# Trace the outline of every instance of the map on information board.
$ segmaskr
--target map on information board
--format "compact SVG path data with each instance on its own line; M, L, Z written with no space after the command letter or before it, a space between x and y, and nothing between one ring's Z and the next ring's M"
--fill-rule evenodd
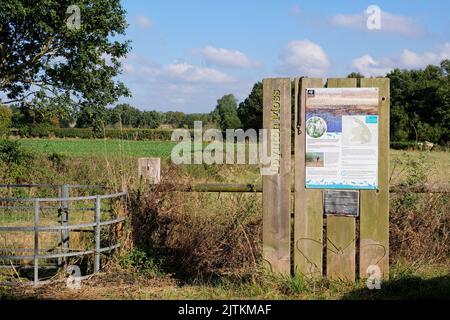
M378 185L378 109L379 95L378 88L307 88L306 93L306 160L306 188L347 189L377 189Z

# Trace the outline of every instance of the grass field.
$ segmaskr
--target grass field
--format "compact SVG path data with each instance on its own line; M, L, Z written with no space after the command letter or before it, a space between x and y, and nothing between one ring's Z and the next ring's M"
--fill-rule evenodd
M99 156L118 157L122 156L139 157L159 157L164 158L170 156L171 151L176 142L164 141L145 141L113 140L105 140L99 139L95 140L77 139L72 140L54 139L21 139L20 141L26 149L49 154L52 153L59 153L70 156Z
M176 145L176 142L166 141L154 141L104 140L100 139L94 140L72 139L74 140L52 139L21 139L20 141L23 146L31 151L47 154L57 153L73 157L85 157L89 156L109 158L118 158L123 157L127 158L148 157L159 157L163 159L169 158L171 153L172 148ZM401 180L405 163L423 158L423 160L429 168L429 182L450 183L450 152L435 152L405 151L391 150L390 156L391 184L395 184Z

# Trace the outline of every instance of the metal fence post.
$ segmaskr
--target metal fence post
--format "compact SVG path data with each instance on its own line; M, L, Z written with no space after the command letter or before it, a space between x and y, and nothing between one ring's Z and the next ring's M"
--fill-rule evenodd
M57 214L57 221L60 226L62 226L63 225L63 221L62 217L63 213L63 206L62 201L59 201L59 206ZM58 231L57 240L58 238L58 253L62 253L62 249L63 239L62 229ZM58 198L62 198L62 188L60 185L58 188ZM58 265L61 266L63 261L62 257L58 257Z
M101 225L100 227L101 211L101 200L100 196L96 195L95 214L95 224L96 222L95 231L95 241L94 262L94 272L98 272L100 268L100 233Z
M37 286L39 282L39 228L39 213L40 207L39 200L35 199L34 210L34 286Z
M62 241L61 245L63 253L68 253L69 251L69 235L70 229L66 229L61 232L62 237ZM69 218L69 203L66 199L63 202L63 207L61 219L62 222L61 225L68 226ZM69 198L69 186L67 185L63 185L62 188L62 197L65 199ZM63 259L65 263L67 263L67 259L65 256Z

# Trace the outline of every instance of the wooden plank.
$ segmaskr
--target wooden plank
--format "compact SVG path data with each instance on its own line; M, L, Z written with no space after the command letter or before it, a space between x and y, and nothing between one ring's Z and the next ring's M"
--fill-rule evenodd
M291 163L291 82L289 78L281 79L265 79L263 82L263 103L264 107L263 118L263 128L269 129L269 141L268 146L271 151L277 150L280 153L279 162L272 157L272 166L275 170L275 174L269 175L264 175L262 179L263 187L263 256L273 272L286 274L290 274L290 231L291 227L290 214L290 203L291 183L290 179ZM279 131L279 139L274 136L274 140L270 139L272 130L275 134ZM275 147L279 141L279 148ZM271 148L273 143L274 149Z
M327 278L332 280L355 281L355 232L356 220L350 217L336 216L328 216L326 230L327 228L327 257L326 268Z
M367 190L361 191L360 230L360 249L359 274L361 278L368 278L367 270L369 266L374 265L379 267L383 278L388 280L389 274L389 179L388 175L389 169L389 127L390 93L390 86L389 79L385 78L378 78L376 79L361 79L361 87L378 87L380 99L379 104L379 149L378 178L379 188L377 191L373 190Z
M323 87L323 80L318 78L303 78L296 80L295 105L295 120L297 123L298 115L299 103L301 107L301 123L300 132L296 127L295 132L295 191L294 206L295 210L294 227L294 271L310 278L321 277L323 272L323 222L322 199L322 190L305 189L305 150L306 146L305 135L305 95L301 94L299 99L299 92L303 93L307 87Z
M355 281L355 256L356 252L355 247L356 241L355 232L356 234L355 217L344 217L328 216L326 230L327 228L326 256L327 254L326 265L326 270L327 278L332 279L336 279L348 281ZM333 88L356 87L357 83L356 79L344 79L330 78L328 81L328 88Z

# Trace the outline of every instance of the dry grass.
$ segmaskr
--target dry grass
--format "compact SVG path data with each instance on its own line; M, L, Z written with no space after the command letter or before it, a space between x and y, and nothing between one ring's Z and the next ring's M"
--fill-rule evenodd
M450 297L450 274L447 266L435 266L431 268L427 268L413 271L404 267L393 267L391 271L391 280L382 284L382 289L374 291L366 289L364 281L353 284L327 280L309 281L300 277L280 277L265 273L259 269L253 270L252 274L246 278L234 279L223 277L219 281L193 284L185 284L169 276L151 276L129 270L110 267L88 280L83 281L80 290L71 290L66 286L64 281L34 288L30 287L0 288L0 298L17 299L87 299L91 300L104 299L219 299L226 300L237 299L241 300L250 299L393 299L421 299L425 298L444 299Z
M411 264L422 264L447 263L450 267L450 196L441 194L427 194L423 195L401 194L396 196L391 200L390 221L390 241L391 261L394 263L398 261L405 261Z
M132 234L134 245L152 254L164 256L166 264L171 271L175 272L186 279L195 278L209 278L213 276L233 272L240 272L256 266L260 259L261 253L261 236L260 195L254 194L244 194L240 195L170 192L170 184L163 183L147 193L139 191L132 192L130 197ZM173 181L171 174L176 175L174 171L165 175L166 182Z

